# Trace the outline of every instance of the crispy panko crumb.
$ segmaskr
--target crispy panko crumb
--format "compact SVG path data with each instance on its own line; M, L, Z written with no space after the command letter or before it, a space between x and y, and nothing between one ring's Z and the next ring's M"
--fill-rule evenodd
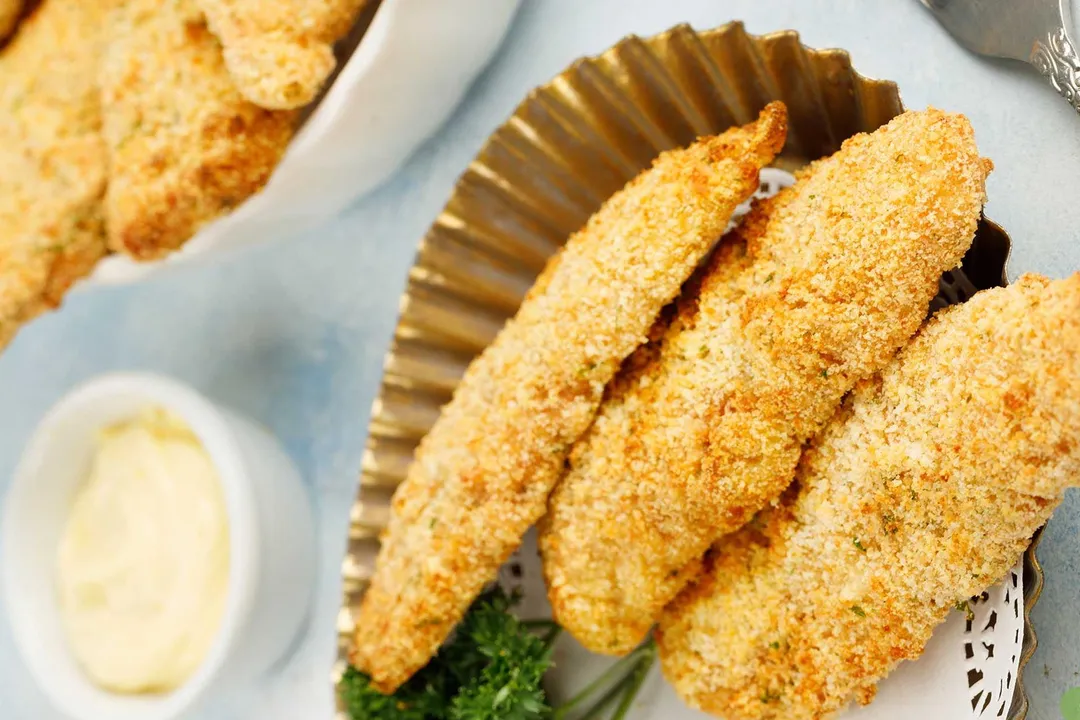
M870 702L877 685L901 660L919 657L934 629L954 607L1004 575L1080 474L1080 274L1059 282L1028 275L1011 287L981 292L964 305L940 312L880 375L860 383L843 408L803 456L792 491L747 528L719 542L710 553L706 576L665 610L657 634L664 673L691 705L731 720L824 720L853 701Z
M24 6L24 0L0 0L0 43L7 39L15 29Z
M633 361L616 382L591 428L572 451L569 471L550 498L548 515L541 521L540 545L554 618L590 650L624 655L643 639L665 605L697 574L698 562L715 539L738 528L790 484L804 442L825 424L852 384L880 369L921 324L942 272L956 266L971 243L980 214L990 162L979 158L971 128L965 117L929 110L906 113L872 134L849 138L838 153L803 170L794 186L752 209L729 253L721 253L699 289L685 296L652 362ZM738 257L744 245L750 258Z
M786 134L786 110L778 102L766 108L757 122L661 155L654 164L606 202L549 265L520 308L491 345L471 365L450 402L420 446L407 477L394 495L391 521L382 543L374 577L360 609L353 661L382 691L391 692L430 659L472 602L520 543L523 535L545 510L548 494L561 473L571 445L587 427L619 363L644 341L654 319L723 231L737 205L756 189L759 171L782 147Z
M101 119L96 79L104 40L103 29L109 1L48 0L22 24L18 33L0 55L0 201L0 349L12 338L20 326L45 310L58 306L70 285L88 272L105 250L100 203L106 182L107 158L100 132Z
M160 258L189 239L202 225L233 208L259 190L269 178L293 134L296 116L292 111L267 111L245 100L235 88L222 59L221 46L206 27L194 0L161 3L154 0L129 0L113 25L113 39L101 73L104 128L111 165L105 208L110 247L142 260Z
M336 66L333 44L348 32L367 0L197 0L207 19L211 29L223 44L226 65L240 92L250 101L267 109L296 109L308 104L314 99Z

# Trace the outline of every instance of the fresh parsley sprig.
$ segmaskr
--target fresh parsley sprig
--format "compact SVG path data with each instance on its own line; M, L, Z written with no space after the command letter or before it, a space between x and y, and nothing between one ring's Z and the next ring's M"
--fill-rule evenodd
M572 720L598 720L615 704L610 720L621 720L626 716L655 658L655 647L650 641L613 665L608 671L559 708L549 708L541 680L551 665L551 652L561 628L551 621L520 621L509 611L519 598L496 587L486 592L474 603L450 640L426 667L389 697L372 688L368 676L349 666L338 685L343 703L352 720Z

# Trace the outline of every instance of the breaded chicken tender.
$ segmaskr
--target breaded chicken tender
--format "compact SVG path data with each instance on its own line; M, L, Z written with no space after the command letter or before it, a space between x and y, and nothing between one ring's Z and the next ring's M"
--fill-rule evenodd
M0 192L0 349L8 343L20 326L45 310L58 306L70 285L88 272L105 250L101 211L101 200L107 176L107 156L100 132L101 118L96 81L104 39L104 17L114 3L103 1L49 0L21 25L20 31L0 55Z
M2 43L14 30L24 7L24 0L0 0L0 43Z
M270 109L296 109L308 104L314 99L336 66L333 44L350 30L359 12L368 0L198 0L211 29L223 44L225 61L235 83L245 98L262 107Z
M880 375L862 382L801 460L795 485L781 504L711 549L705 579L683 593L662 615L657 634L664 673L689 704L729 720L820 720L831 717L853 700L868 704L878 684L901 660L916 658L955 603L976 594L1005 574L1080 474L1080 274L1059 282L1028 275L1011 287L981 292L966 304L940 312Z
M110 247L139 259L155 259L182 245L205 223L220 216L259 190L267 181L293 134L296 116L292 111L269 111L256 106L240 96L227 72L219 43L205 26L195 0L129 0L113 26L113 37L102 72L102 100L111 171L105 205Z
M848 139L839 152L806 168L793 186L752 210L733 247L746 245L749 259L738 259L738 252L721 253L699 290L681 299L677 319L665 334L652 362L633 362L614 385L591 428L572 451L568 473L551 496L539 539L554 618L591 651L618 655L630 651L643 639L663 608L697 573L699 561L714 540L740 527L791 482L803 443L821 428L854 383L880 369L922 323L942 272L956 266L972 241L984 199L984 183L991 164L979 157L970 125L964 117L932 110L906 113L874 133Z
M560 475L570 447L590 423L604 390L625 357L643 342L655 318L722 233L736 207L756 190L759 170L782 148L786 133L786 111L780 103L766 107L757 122L661 155L650 168L609 199L550 263L514 317L469 368L448 405L421 444L405 481L397 490L372 581L359 612L353 661L384 692L392 691L429 660L475 598L520 543L524 534L545 510L548 493Z

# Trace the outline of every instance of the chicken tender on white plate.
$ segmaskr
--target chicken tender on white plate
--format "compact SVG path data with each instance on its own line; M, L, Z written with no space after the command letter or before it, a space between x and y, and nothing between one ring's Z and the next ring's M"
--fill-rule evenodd
M296 120L295 112L266 110L242 98L226 68L219 42L209 31L195 0L126 0L111 27L112 36L101 74L104 127L110 157L110 177L105 203L110 248L142 260L159 258L182 245L204 225L245 201L266 183L292 138Z
M664 673L689 704L729 720L823 720L853 701L870 702L878 684L901 660L918 658L931 635L955 605L991 585L1007 572L1061 499L1065 488L1080 482L1080 275L1054 282L1028 275L1008 288L981 292L964 305L941 311L882 373L862 382L801 460L795 485L779 506L763 513L746 528L714 545L703 580L685 591L663 614L657 633Z
M803 444L825 424L852 384L880 369L923 322L941 273L957 265L971 243L980 215L990 162L979 157L971 127L964 116L929 110L905 113L876 132L848 139L840 151L800 172L795 185L752 209L732 248L745 247L750 258L740 258L737 250L719 254L704 282L681 300L677 318L645 361L633 359L612 387L592 426L572 451L569 472L552 494L539 538L554 618L591 651L620 655L641 642L665 605L697 574L699 561L714 540L738 528L790 484Z
M448 405L421 444L407 476L394 495L391 520L382 543L372 584L365 594L359 615L353 662L384 692L392 691L430 659L469 606L520 543L525 532L544 512L549 492L561 474L569 448L590 423L606 386L624 358L643 342L652 323L722 233L734 211L757 187L759 170L784 146L787 110L779 103L766 107L757 122L661 155L652 166L607 201L549 264L515 316L469 368Z
M0 288L0 349L7 343L24 323L46 310L58 306L69 287L89 271L105 251L101 203L106 184L108 160L101 134L101 116L97 78L104 44L106 17L116 1L48 0L23 22L17 34L0 54Z
M295 109L308 104L314 99L337 65L332 45L350 30L358 14L369 0L198 0L211 29L224 45L224 58L236 86L249 101L267 109Z

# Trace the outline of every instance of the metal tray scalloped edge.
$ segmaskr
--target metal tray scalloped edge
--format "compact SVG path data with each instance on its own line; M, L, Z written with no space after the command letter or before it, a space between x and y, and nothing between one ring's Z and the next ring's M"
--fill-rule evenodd
M1028 712L1029 702L1024 683L1025 671L1038 646L1038 637L1031 619L1031 611L1042 593L1044 582L1044 574L1037 555L1037 550L1043 536L1043 528L1035 533L1029 546L1024 555L1024 637L1018 666L1016 687L1008 716L1009 720L1025 720Z
M853 69L847 50L806 48L791 29L753 37L738 21L700 33L683 24L646 39L631 35L599 55L579 59L551 81L529 93L508 121L492 134L458 182L447 204L422 240L401 301L398 324L384 363L384 377L372 410L358 496L351 513L348 550L342 565L343 597L338 617L338 658L331 676L335 685L347 661L354 625L353 613L372 573L379 532L387 524L391 491L404 476L414 447L435 418L473 355L479 353L513 312L548 256L609 196L662 150L752 119L768 99L784 99L791 115L790 139L777 165L788 170L835 151L846 136L875 128L904 110L896 83L865 77ZM1003 230L985 218L964 266L976 288L1006 284L1011 241ZM1024 556L1025 633L1009 720L1026 720L1028 705L1022 675L1038 644L1030 613L1043 588L1043 573L1036 554L1042 532L1037 532ZM957 302L956 285L942 280L940 297Z

